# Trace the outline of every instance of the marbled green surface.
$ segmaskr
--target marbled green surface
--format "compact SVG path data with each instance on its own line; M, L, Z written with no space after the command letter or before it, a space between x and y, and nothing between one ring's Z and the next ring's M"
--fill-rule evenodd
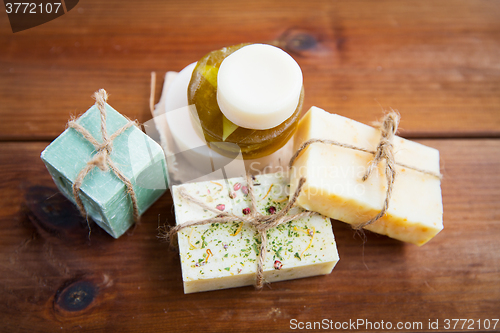
M165 158L162 148L138 128L133 125L114 140L110 157L113 162L132 183L138 202L139 214L144 213L165 191L167 187L167 172ZM82 184L80 194L88 215L100 226L115 238L119 237L134 223L132 213L132 203L130 197L126 192L126 187L120 179L111 171L103 171L96 167L85 177ZM42 152L41 157L59 189L68 199L75 202L72 192L72 186L79 173L96 153L95 147L78 132L72 128L68 128ZM95 104L77 120L98 142L102 142L101 124L100 113ZM109 136L127 123L127 119L106 103L107 119L106 126Z

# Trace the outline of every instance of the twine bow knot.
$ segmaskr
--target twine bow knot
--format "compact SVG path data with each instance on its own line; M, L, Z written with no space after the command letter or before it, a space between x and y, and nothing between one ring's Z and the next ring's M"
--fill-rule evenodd
M393 145L392 141L397 131L400 119L400 115L395 112L391 112L384 118L382 123L380 127L381 135L380 142L379 140L374 158L369 165L365 174L362 179L364 181L368 178L374 168L376 168L381 160L385 159L387 164L390 165L391 171L395 175L395 168L394 170L395 161L393 151Z

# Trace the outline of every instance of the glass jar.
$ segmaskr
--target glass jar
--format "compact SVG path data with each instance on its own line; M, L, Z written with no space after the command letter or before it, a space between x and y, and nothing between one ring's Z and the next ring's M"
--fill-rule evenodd
M210 52L199 60L193 72L188 88L188 104L194 104L197 108L191 108L192 112L197 112L193 116L199 119L205 139L212 149L225 156L233 156L241 151L244 159L254 159L270 155L285 145L295 133L300 115L304 97L304 90L302 84L302 75L300 71L300 88L297 105L293 113L279 124L271 128L263 129L248 128L236 125L226 117L219 106L217 99L217 78L220 66L225 59L236 51L250 44L241 44ZM264 123L266 115L262 114Z

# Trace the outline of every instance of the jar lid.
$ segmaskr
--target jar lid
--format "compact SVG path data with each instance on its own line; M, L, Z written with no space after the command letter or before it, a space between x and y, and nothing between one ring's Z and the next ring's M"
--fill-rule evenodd
M288 54L279 48L264 44L252 44L235 51L223 60L219 69L217 77L217 100L219 107L228 120L241 127L260 130L270 129L279 125L291 116L298 106L303 81L301 69L295 60Z

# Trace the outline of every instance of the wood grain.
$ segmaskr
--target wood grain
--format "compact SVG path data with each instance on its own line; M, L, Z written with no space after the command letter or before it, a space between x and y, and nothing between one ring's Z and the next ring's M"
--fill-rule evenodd
M498 318L500 307L500 174L500 2L487 0L399 1L256 0L246 1L109 1L85 0L59 19L13 35L6 15L0 15L0 332L96 331L100 332L217 331L290 331L290 319L306 322L332 320L334 324L364 319L373 322L422 322L422 329L414 326L405 331L429 331L429 321L439 320L439 331L453 332L460 329L445 329L445 319L462 318L481 320ZM156 96L159 100L163 72L181 69L213 49L247 41L276 43L294 56L303 70L306 93L304 109L314 105L368 124L381 116L381 109L396 108L402 113L401 135L440 149L443 178L444 230L426 245L418 247L368 232L366 244L344 222L332 222L341 260L331 275L270 284L260 292L249 287L187 295L183 294L179 255L157 237L160 224L173 225L172 199L168 192L145 213L142 224L116 241L94 224L80 217L75 207L58 192L38 155L63 130L70 115L83 113L92 105L91 94L101 87L110 92L110 104L122 113L143 122L150 120L149 103L150 71L158 72ZM357 331L376 331L361 325Z
M500 272L500 206L500 176L497 171L500 160L500 140L418 140L422 143L440 149L443 169L444 230L425 246L419 247L368 232L365 245L348 225L335 221L333 225L341 260L331 275L271 284L260 292L248 287L212 292L184 295L178 254L157 238L159 223L173 225L172 200L169 193L162 197L144 216L142 225L115 241L95 225L91 226L90 239L86 223L55 188L39 157L47 143L4 143L0 145L0 233L1 237L0 248L0 312L6 317L0 324L4 331L52 331L63 329L130 331L284 331L290 329L290 318L302 321L320 321L325 319L342 322L360 318L372 321L402 321L421 322L428 326L428 320L439 319L442 325L445 318L465 318L482 319L498 317L500 306L500 291L498 287ZM79 305L81 309L68 311Z
M1 107L0 140L52 140L62 131L69 114L81 114L92 104L88 97L97 89L104 88L111 93L110 103L119 111L143 122L149 120L148 100L150 70L162 74L169 70L179 70L211 50L242 42L276 42L295 57L303 69L306 92L305 108L315 105L366 123L378 118L382 108L397 108L403 116L402 134L409 137L500 137L500 3L493 1L376 1L239 1L184 2L155 0L142 5L131 1L94 1L83 1L73 10L58 19L33 29L13 34L9 29L6 14L0 17L0 92ZM156 94L159 98L161 82L160 78Z

